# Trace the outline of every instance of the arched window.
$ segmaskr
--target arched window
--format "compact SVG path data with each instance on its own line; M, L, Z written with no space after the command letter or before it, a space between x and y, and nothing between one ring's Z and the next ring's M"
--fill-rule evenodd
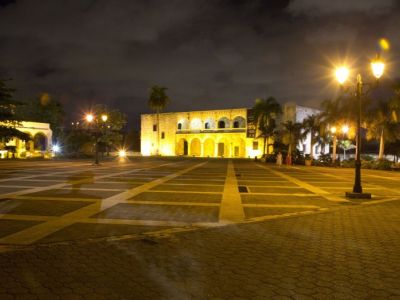
M181 130L182 128L182 123L178 123L178 130Z
M242 117L240 116L238 116L234 118L233 123L233 128L245 128L246 126L246 120Z
M221 121L218 121L218 128L225 128L225 122L223 120L219 120Z
M210 124L211 123L207 122L205 124L205 129L210 129Z

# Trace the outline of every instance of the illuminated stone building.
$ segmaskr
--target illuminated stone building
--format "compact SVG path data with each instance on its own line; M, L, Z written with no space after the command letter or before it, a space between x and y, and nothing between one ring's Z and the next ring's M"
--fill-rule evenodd
M255 129L255 124L250 109L245 108L231 109L200 111L164 113L159 114L159 121L160 131L157 130L157 114L142 114L141 119L141 154L146 156L158 154L166 156L224 157L252 158L256 156L260 158L263 152L263 139L256 137L260 135ZM322 111L316 109L297 105L293 103L287 103L282 106L283 115L278 118L278 129L282 129L281 124L286 121L301 122L309 115L316 115ZM298 145L298 149L306 154L310 154L310 134ZM313 150L314 157L318 157L322 153L330 153L328 144L323 148L319 145L314 145ZM270 146L268 153L273 153L273 140L269 139L266 143Z
M282 106L282 114L280 122L281 123L288 121L292 121L293 123L297 122L301 123L306 117L313 115L318 115L321 111L321 110L313 108L298 105L294 103L287 103ZM311 135L310 133L298 144L297 148L305 154L310 154L311 150L310 145ZM321 153L329 154L329 145L327 144L324 146L317 144L315 144L312 149L313 157L318 158Z
M32 122L22 121L19 126L15 126L16 129L29 135L31 139L26 142L17 138L13 138L7 142L2 142L0 136L0 158L12 157L13 156L18 158L33 157L38 157L40 156L47 157L49 152L52 147L52 131L49 124L47 123Z
M146 156L151 155L156 155L158 150L160 155L169 156L221 157L261 157L263 149L262 139L257 139L254 124L248 109L244 108L232 109L168 113L160 113L159 120L160 131L157 130L157 114L145 114L141 116L141 153Z

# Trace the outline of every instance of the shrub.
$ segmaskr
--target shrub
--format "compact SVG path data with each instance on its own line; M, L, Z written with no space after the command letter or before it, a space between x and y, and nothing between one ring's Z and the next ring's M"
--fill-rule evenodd
M270 163L275 163L276 161L276 154L268 154L266 155L265 156L265 162Z
M374 162L373 169L384 170L391 170L392 164L392 162L386 159L381 159L379 160Z
M371 162L369 161L373 161L375 160L373 156L369 155L361 155L361 160L367 161Z
M341 162L341 166L347 168L354 168L355 166L355 161L354 159L350 159L348 160L344 160Z

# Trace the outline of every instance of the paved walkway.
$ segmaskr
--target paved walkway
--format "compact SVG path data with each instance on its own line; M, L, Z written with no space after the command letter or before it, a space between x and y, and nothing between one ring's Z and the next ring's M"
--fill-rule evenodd
M301 167L280 168L250 161L204 160L139 159L123 163L105 163L99 168L84 162L53 162L45 163L20 162L4 164L0 176L0 278L0 299L75 298L98 299L265 299L271 298L318 299L400 299L398 275L400 271L400 204L400 173L377 171L363 171L363 187L374 195L371 201L348 201L343 196L345 191L351 189L354 174L351 169L311 168Z

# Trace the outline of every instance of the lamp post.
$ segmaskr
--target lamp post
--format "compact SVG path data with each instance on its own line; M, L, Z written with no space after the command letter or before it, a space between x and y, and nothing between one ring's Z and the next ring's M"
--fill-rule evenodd
M99 165L99 140L101 136L101 130L102 124L101 124L98 122L96 117L92 114L87 114L85 117L85 119L88 123L89 125L94 124L95 145L95 156L94 165ZM102 114L101 116L101 120L103 123L107 122L108 118L109 117L105 114Z
M362 76L358 73L356 77L356 81L353 87L357 103L357 111L356 134L356 149L355 172L355 176L353 190L352 192L346 192L346 197L351 198L358 198L371 199L371 193L363 193L361 182L361 160L360 156L361 144L361 113L363 90L363 85L369 85L363 83ZM371 68L373 74L378 81L383 74L385 64L381 61L378 55L371 63ZM350 74L349 69L343 66L336 70L335 74L337 79L341 86L346 82Z
M333 152L332 157L332 164L335 165L336 159L336 154L337 142L337 138L336 134L337 128L334 126L330 128L330 130L333 136L333 143L332 148Z

